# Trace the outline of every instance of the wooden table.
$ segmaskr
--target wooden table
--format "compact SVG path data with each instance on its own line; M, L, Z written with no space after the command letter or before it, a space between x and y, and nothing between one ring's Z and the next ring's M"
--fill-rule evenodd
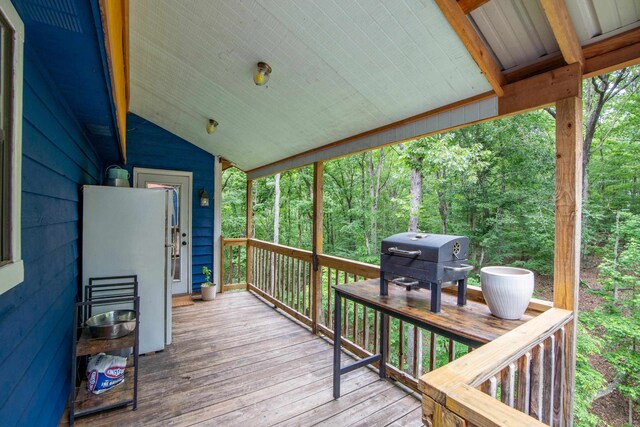
M538 312L528 310L520 320L505 320L493 316L485 304L470 299L465 306L457 306L457 296L449 293L442 292L442 307L439 313L430 312L430 292L422 290L407 291L403 288L391 285L387 296L380 296L379 278L352 283L333 286L335 298L334 323L334 351L333 380L334 398L340 397L340 376L356 369L380 361L379 377L386 378L386 352L388 337L388 317L392 316L403 321L475 348L495 339L536 316ZM380 330L380 352L341 368L342 297L368 307L381 313Z

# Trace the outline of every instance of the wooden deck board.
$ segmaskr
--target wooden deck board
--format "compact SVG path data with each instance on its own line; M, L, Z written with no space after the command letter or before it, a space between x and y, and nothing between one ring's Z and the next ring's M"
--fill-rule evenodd
M139 402L137 411L125 408L76 419L76 424L97 426L108 425L205 425L228 426L312 425L319 424L337 426L355 424L384 426L395 422L407 425L421 425L420 401L389 381L382 381L370 369L359 369L342 377L342 398L332 399L332 348L330 344L268 306L248 292L222 293L213 303L196 301L194 305L175 308L173 315L173 344L163 352L141 358L139 373Z

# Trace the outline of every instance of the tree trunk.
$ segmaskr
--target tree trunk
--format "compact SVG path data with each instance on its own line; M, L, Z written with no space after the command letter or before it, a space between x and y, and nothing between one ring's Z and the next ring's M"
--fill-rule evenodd
M423 185L422 164L422 159L412 159L414 166L411 171L410 184L410 215L408 227L408 232L419 232L419 213L422 202ZM416 374L419 378L422 373L422 334L419 329L415 344L413 339L415 326L407 324L407 331L405 335L407 338L407 365L409 369L409 373L413 373L414 369L413 362L415 353L417 352L417 358Z
M411 171L410 184L410 213L408 229L409 232L417 232L419 229L419 214L422 201L423 179L421 168L416 168Z
M370 178L369 192L371 202L370 209L370 236L369 241L371 246L376 246L378 238L377 235L377 215L379 199L379 195L381 186L381 173L385 155L384 152L384 148L381 148L379 152L379 159L377 164L374 168L373 157L373 152L370 152L368 157L369 161L368 166L368 170ZM369 250L368 255L372 254Z
M588 207L589 188L588 169L593 141L605 104L640 78L640 74L632 68L630 69L626 68L615 72L591 78L585 92L586 118L583 139L582 181L582 206L583 210L582 229L585 230L588 228L588 216L584 214ZM586 256L587 239L582 239L582 257ZM637 90L637 85L633 85L634 91Z
M613 267L614 275L617 271L619 252L619 227L620 211L616 211L616 228L615 237L614 252ZM618 292L619 288L617 278L614 277L614 286L613 295L614 301L618 301Z

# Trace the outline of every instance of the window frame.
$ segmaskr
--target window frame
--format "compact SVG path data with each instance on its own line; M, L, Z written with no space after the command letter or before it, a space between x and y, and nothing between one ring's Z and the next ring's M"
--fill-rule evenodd
M0 206L4 213L0 230L3 235L3 239L8 238L7 248L8 252L7 257L3 254L0 260L0 295L6 292L24 281L24 265L21 255L21 193L22 171L22 130L23 74L24 24L10 0L0 0L0 13L8 25L7 30L12 31L12 49L10 53L11 69L11 107L9 112L10 122L8 127L10 134L8 139L9 155L6 162L9 166L9 170L3 178L9 180L8 194L4 194ZM5 58L4 54L0 58Z

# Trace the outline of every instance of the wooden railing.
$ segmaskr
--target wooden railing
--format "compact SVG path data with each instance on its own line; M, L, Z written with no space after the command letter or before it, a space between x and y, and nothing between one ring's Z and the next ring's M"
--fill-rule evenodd
M496 426L516 426L541 425L564 426L571 425L572 414L566 410L569 387L565 370L565 358L571 354L569 335L573 324L574 313L570 311L552 308L508 333L451 363L425 375L420 378L420 389L423 394L423 421L429 426L459 425Z
M249 251L251 255L251 281L247 288L301 322L309 326L313 325L311 312L312 300L312 265L313 259L312 252L249 238Z
M222 238L221 274L222 282L221 292L240 289L246 289L247 283L247 238Z
M322 254L316 256L310 251L285 246L254 239L226 239L223 247L247 245L248 269L246 273L248 278L247 289L253 292L297 320L331 339L333 338L333 314L335 306L331 285L379 277L379 267L373 265ZM392 337L387 354L387 371L391 377L413 389L418 391L418 379L423 373L432 371L468 353L472 348L429 331L414 327L398 319L390 318L387 334ZM378 351L379 313L345 298L343 307L342 332L343 347L358 357L365 358ZM468 299L483 302L482 294L478 287L468 286ZM529 307L541 312L550 308L547 303L533 300ZM314 299L317 295L317 313L314 313ZM455 289L445 288L444 292L455 292ZM314 265L319 274L314 274ZM235 285L225 285L225 289Z

